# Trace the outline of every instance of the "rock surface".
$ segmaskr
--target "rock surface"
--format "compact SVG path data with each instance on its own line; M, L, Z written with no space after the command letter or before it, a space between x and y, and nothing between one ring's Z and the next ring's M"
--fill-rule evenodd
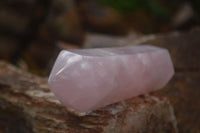
M167 96L175 109L175 113L177 117L179 131L182 133L196 133L200 132L200 127L199 129L200 121L200 84L199 79L200 81L200 50L199 52L200 46L200 28L194 28L193 30L186 32L178 32L170 33L163 35L151 35L142 37L131 43L131 45L147 44L151 44L157 46L163 47L168 49L172 58L173 63L175 68L175 75L172 80L166 87L159 92L162 96Z
M175 114L177 118L178 126L180 133L196 133L200 132L200 127L199 129L200 122L200 118L199 114L200 108L200 97L199 99L200 93L200 81L199 83L200 76L200 72L191 72L187 71L189 72L177 72L170 83L165 87L165 89L159 91L159 95L160 94L169 98L175 110Z
M59 102L50 90L47 84L47 80L42 78L36 77L3 62L0 62L0 127L0 131L4 133L18 133L16 132L25 133L73 133L120 133L150 133L154 132L159 133L168 132L173 133L177 133L176 121L172 107L167 99L154 94L136 97L122 102L110 105L95 111L84 113L80 113L69 110L59 103Z

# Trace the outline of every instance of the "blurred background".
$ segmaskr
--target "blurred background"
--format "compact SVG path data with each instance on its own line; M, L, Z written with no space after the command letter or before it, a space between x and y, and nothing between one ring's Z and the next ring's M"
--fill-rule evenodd
M200 0L0 0L0 61L5 61L14 65L19 68L43 77L47 77L60 50L65 49L108 47L131 45L149 44L169 49L176 72L173 78L165 88L158 92L161 96L168 97L173 106L177 120L180 133L200 133L200 70Z
M174 0L172 1L166 0L88 0L0 0L0 58L17 66L27 70L35 74L42 76L47 76L58 53L62 49L86 48L120 46L128 44L145 35L152 34L165 34L172 31L186 31L200 24L200 0Z

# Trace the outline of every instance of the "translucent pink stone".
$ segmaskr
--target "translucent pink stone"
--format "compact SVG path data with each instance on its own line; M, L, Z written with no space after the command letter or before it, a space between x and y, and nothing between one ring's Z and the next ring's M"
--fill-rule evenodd
M133 97L142 94L152 91L157 90L165 86L166 84L174 74L174 70L173 67L168 50L152 46L145 45L141 46L132 46L128 47L108 48L88 49L80 50L71 50L69 51L65 50L61 51L55 63L49 78L49 84L55 94L60 101L69 108L71 108L81 112L84 112L96 109L100 107Z

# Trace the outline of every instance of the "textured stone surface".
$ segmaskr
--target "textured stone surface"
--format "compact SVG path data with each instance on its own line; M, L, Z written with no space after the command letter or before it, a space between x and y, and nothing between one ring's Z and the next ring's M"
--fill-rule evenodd
M47 80L42 78L36 77L2 62L0 62L0 132L5 133L75 133L148 133L162 133L164 132L177 133L176 121L174 116L172 107L167 99L154 94L136 97L125 101L110 105L92 112L84 113L81 114L76 112L70 111L59 102L50 90L47 84Z
M191 30L186 32L178 32L170 33L163 35L153 35L145 36L139 39L132 43L132 45L141 44L147 44L151 43L152 45L164 47L168 49L172 58L174 65L176 73L172 80L164 89L160 90L160 94L169 98L175 110L175 115L176 113L178 123L178 127L181 133L196 133L200 132L200 127L199 129L200 121L200 81L199 83L200 77L200 51L199 53L200 45L200 28L195 28Z
M64 50L60 53L56 61L49 78L49 83L52 89L56 96L60 99L63 104L70 108L83 112L92 110L113 103L155 90L162 88L170 79L174 73L173 67L168 51L165 49L160 48L146 45L146 46L125 47L111 48L94 49L76 50L72 50L68 51Z
M158 93L169 98L175 110L176 118L177 116L178 128L180 132L181 133L196 133L200 132L200 127L199 129L200 121L200 101L199 103L200 97L199 99L200 93L200 81L199 83L200 77L200 72L191 72L187 71L189 72L177 72L170 83L162 90Z

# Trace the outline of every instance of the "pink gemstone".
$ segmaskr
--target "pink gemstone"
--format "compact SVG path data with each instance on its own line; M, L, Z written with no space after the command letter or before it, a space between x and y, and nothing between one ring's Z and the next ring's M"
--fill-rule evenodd
M145 45L141 46L132 46L128 47L108 48L88 49L80 50L71 50L69 51L65 50L61 51L55 63L49 78L49 84L55 94L60 101L69 108L82 112L90 111L107 105L152 91L157 90L165 86L168 81L170 80L174 73L173 67L168 50L152 46Z

